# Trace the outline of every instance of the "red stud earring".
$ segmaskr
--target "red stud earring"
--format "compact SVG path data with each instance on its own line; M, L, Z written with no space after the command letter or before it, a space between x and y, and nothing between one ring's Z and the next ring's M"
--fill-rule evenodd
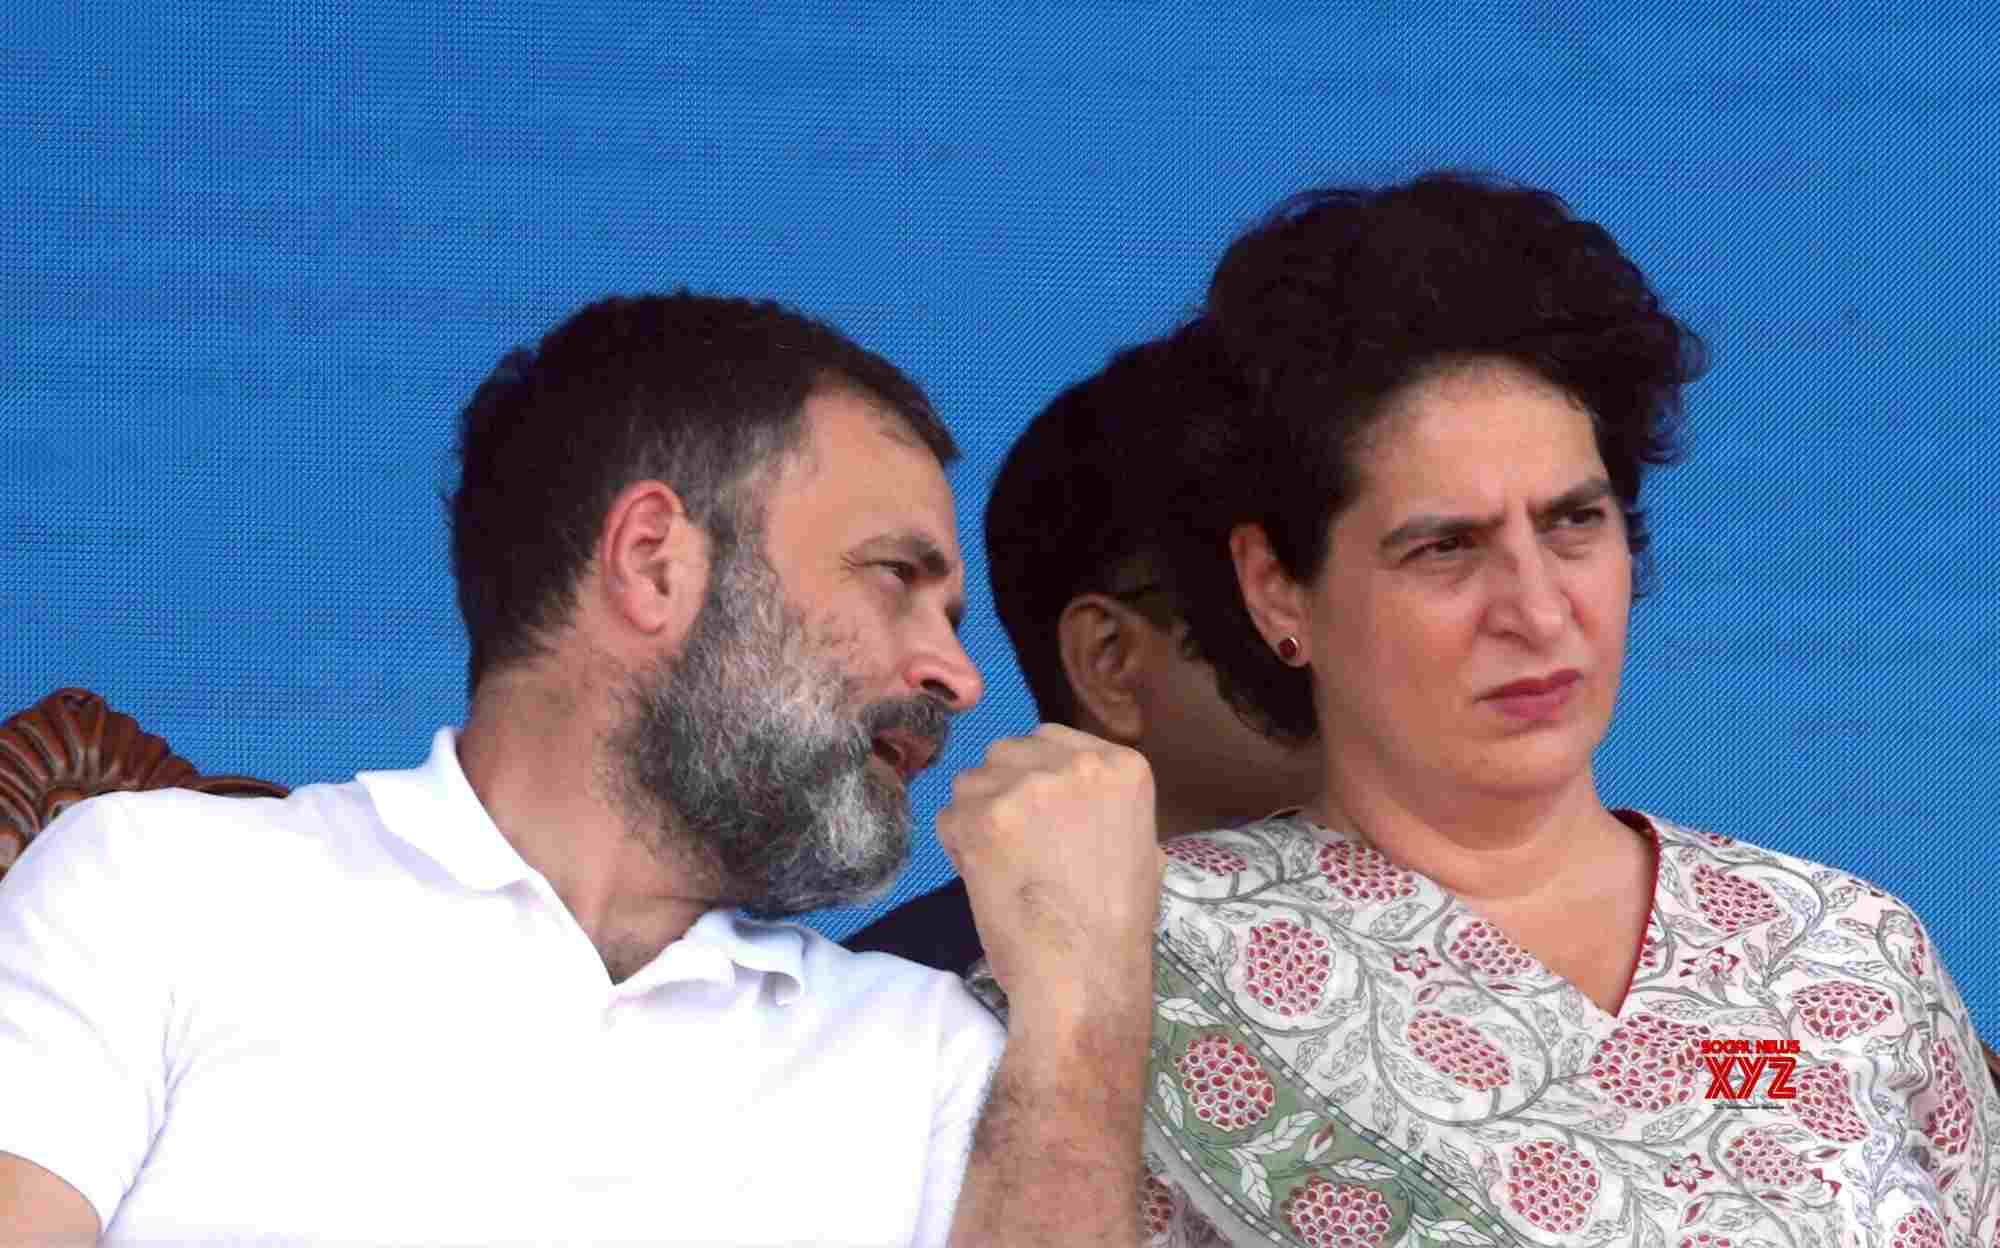
M1277 643L1276 652L1281 660L1289 665L1296 661L1300 653L1300 645L1296 638L1288 635L1284 637Z

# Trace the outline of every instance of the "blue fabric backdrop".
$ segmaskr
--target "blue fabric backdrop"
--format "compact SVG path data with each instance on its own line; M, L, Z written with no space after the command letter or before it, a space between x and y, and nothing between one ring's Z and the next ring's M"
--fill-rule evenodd
M969 451L955 478L974 585L968 639L992 690L917 796L924 833L899 898L946 876L927 829L947 774L1032 717L986 592L976 529L993 465L1017 429L1057 389L1189 306L1225 238L1281 195L1318 180L1391 178L1449 162L1552 186L1612 229L1715 346L1716 368L1692 395L1693 458L1657 482L1660 591L1638 609L1622 712L1599 764L1609 798L1847 866L1905 896L1926 916L1988 1035L2000 1034L2000 973L1986 897L2000 866L1987 795L2000 745L2000 567L1986 417L1996 356L1994 193L1996 22L1978 6L1597 0L1591 4L1098 3L1057 5L683 3L30 3L13 5L0 42L0 708L14 709L65 683L96 688L201 763L297 783L418 761L433 727L461 716L463 645L452 606L439 504L454 409L504 350L600 294L681 286L773 295L829 317L927 382ZM839 935L866 917L848 910L814 920Z

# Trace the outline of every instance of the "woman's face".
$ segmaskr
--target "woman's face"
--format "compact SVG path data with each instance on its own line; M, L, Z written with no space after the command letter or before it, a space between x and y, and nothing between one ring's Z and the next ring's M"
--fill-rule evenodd
M1585 409L1532 374L1504 360L1475 360L1416 383L1395 400L1357 452L1359 492L1332 525L1328 560L1317 583L1294 589L1315 673L1319 716L1331 760L1346 781L1386 784L1426 806L1439 797L1531 797L1590 782L1590 757L1609 726L1623 660L1633 574L1624 523Z

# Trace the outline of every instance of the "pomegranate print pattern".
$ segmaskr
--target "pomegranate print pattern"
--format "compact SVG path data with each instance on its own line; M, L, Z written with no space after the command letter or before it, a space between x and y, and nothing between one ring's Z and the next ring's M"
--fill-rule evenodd
M1283 1204L1283 1216L1301 1242L1319 1248L1379 1248L1386 1240L1394 1217L1380 1191L1358 1186L1341 1186L1316 1177L1293 1192Z
M1854 1035L1865 1033L1888 1018L1894 1010L1894 1002L1885 992L1862 984L1849 982L1831 982L1809 986L1795 995L1794 1002L1800 1013L1800 1025L1813 1036L1823 1040L1840 1041Z
M1422 1011L1410 1023L1408 1038L1412 1049L1425 1063L1464 1087L1480 1090L1496 1088L1509 1083L1512 1073L1507 1058L1470 1025L1434 1011Z
M1212 838L1201 836L1183 836L1168 842L1163 847L1164 853L1170 858L1211 876L1226 876L1249 869L1249 862L1235 851L1219 845Z
M1762 1127L1744 1132L1730 1141L1723 1153L1723 1162L1748 1185L1787 1192L1807 1184L1809 1176L1802 1162L1780 1142L1774 1132Z
M1931 1094L1939 1104L1925 1115L1922 1128L1935 1150L1947 1156L1954 1156L1964 1151L1969 1139L1973 1114L1973 1104L1953 1046L1946 1040L1932 1046L1931 1059L1935 1082Z
M1903 1216L1896 1224L1889 1248L1945 1248L1946 1244L1943 1227L1936 1217L1927 1210L1919 1210Z
M1534 1226L1559 1235L1573 1233L1584 1225L1601 1186L1598 1168L1577 1150L1548 1140L1539 1140L1513 1148L1506 1189L1509 1206Z
M1795 1080L1797 1096L1791 1102L1794 1113L1810 1129L1826 1139L1846 1143L1859 1142L1868 1136L1868 1127L1856 1111L1849 1075L1837 1065L1823 1065L1809 1069Z
M1208 1034L1189 1046L1178 1062L1183 1087L1192 1101L1196 1117L1226 1132L1240 1131L1261 1121L1269 1112L1274 1096L1272 1081L1242 1043L1222 1034Z
M1281 1017L1307 1014L1318 1006L1332 967L1328 940L1285 918L1251 927L1245 947L1245 987L1251 996Z
M1327 883L1349 900L1359 902L1387 902L1415 896L1419 890L1414 875L1395 866L1376 849L1359 843L1343 843L1321 847L1318 856L1318 866Z
M1899 901L1834 869L1652 818L1620 816L1658 847L1651 913L1628 929L1632 970L1623 991L1601 1002L1580 991L1492 920L1360 838L1291 814L1175 842L1155 940L1155 1014L1147 1109L1147 1154L1160 1173L1140 1197L1145 1241L1159 1248L1245 1243L1382 1248L1623 1248L1836 1248L2000 1243L2000 1094L1985 1075L1968 1015L1919 922Z
M1709 1027L1683 1024L1651 1014L1637 1012L1629 1022L1615 1027L1593 1055L1589 1070L1592 1080L1620 1106L1654 1113L1692 1099L1702 1067L1700 1041L1713 1035Z
M1635 974L1636 978L1644 978L1664 968L1666 956L1666 939L1655 914L1648 921Z
M1141 1186L1140 1197L1140 1214L1142 1233L1148 1241L1165 1240L1173 1229L1174 1202L1169 1188L1155 1175L1147 1174Z
M1478 976L1490 980L1502 980L1530 974L1536 969L1535 961L1495 927L1481 918L1466 924L1453 938L1449 951L1452 959Z
M1694 873L1694 889L1701 914L1718 929L1729 934L1778 918L1781 912L1767 891L1754 881L1720 871L1705 863L1696 866Z

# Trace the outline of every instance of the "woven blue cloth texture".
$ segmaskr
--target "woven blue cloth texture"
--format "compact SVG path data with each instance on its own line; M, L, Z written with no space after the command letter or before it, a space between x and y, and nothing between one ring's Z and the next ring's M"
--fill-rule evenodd
M1625 693L1598 768L1607 798L1851 868L1903 896L1923 913L1988 1035L2000 1034L2000 969L1988 899L2000 866L1987 798L2000 750L2000 564L1990 413L1996 368L1995 134L2000 21L1978 6L1600 0L1588 5L1136 2L946 5L894 1L415 5L372 0L151 5L29 0L10 9L0 51L0 711L69 684L98 690L204 766L300 783L418 762L434 728L462 716L464 647L452 602L440 505L455 410L501 354L597 295L681 286L774 296L826 316L928 385L968 452L954 474L972 589L966 638L991 690L915 795L919 836L910 869L882 903L813 917L836 936L950 875L928 829L951 773L1033 718L986 587L977 524L995 464L1017 430L1055 391L1189 308L1225 240L1280 196L1318 181L1391 179L1449 163L1545 184L1612 229L1714 348L1714 369L1690 394L1691 458L1653 486L1659 590L1636 609Z

